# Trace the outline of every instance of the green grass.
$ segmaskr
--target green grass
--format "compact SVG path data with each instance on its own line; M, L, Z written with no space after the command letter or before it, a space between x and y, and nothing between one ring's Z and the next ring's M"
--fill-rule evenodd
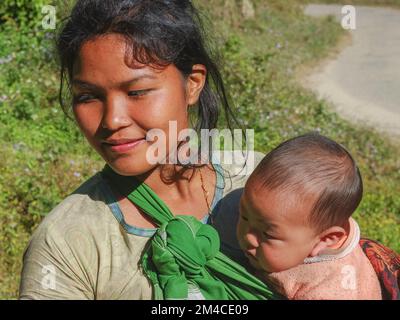
M227 10L223 0L201 1L201 6L208 10L214 25L215 48L222 52L223 72L230 93L237 108L236 114L244 123L246 128L253 128L256 133L256 149L266 152L287 138L312 130L317 130L347 146L355 157L361 168L365 184L365 196L356 214L363 234L374 238L400 252L400 159L400 146L391 142L384 136L369 129L356 126L336 115L327 101L321 101L294 81L296 72L300 66L312 63L326 56L345 33L332 18L314 19L303 15L297 1L257 1L256 19L244 21L239 12L233 8ZM23 29L1 26L0 41L0 58L8 57L9 62L0 64L0 137L4 143L0 145L0 280L0 298L16 298L23 251L30 236L42 219L53 207L102 166L102 161L86 144L73 122L66 119L57 103L57 70L51 48L51 33L33 32Z
M348 0L344 1L332 0L296 0L300 3L310 3L317 4L315 3L328 4L337 4L350 5L381 6L385 6L389 7L400 8L400 0Z

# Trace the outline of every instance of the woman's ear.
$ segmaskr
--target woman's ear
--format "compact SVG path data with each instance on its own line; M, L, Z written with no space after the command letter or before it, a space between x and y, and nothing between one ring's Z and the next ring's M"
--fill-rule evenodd
M338 226L334 226L324 231L317 236L317 242L313 248L310 254L311 257L317 256L322 251L326 249L338 249L340 246L346 239L348 234L344 228Z
M207 70L205 66L200 64L195 64L192 68L192 73L188 76L186 85L188 105L192 105L196 104L199 98L201 92L205 84L207 74Z

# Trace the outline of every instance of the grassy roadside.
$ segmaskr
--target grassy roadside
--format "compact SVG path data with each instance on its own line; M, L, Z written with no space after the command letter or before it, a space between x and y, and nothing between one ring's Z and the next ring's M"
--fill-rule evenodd
M245 121L246 127L256 129L256 149L267 152L285 139L312 130L316 130L342 143L352 152L361 168L365 186L365 196L355 216L360 225L363 235L374 238L395 249L400 252L400 200L398 196L400 189L400 145L386 136L367 128L363 128L341 118L333 112L328 102L317 99L315 95L302 88L294 74L304 66L314 65L331 53L332 48L346 38L346 34L331 17L316 20L303 15L297 1L269 1L267 5L262 1L257 1L256 19L252 21L232 21L224 48L225 75L229 82L232 95L239 109L238 114Z
M256 149L266 152L283 140L310 130L317 130L344 144L352 151L362 170L365 183L365 196L356 216L364 234L374 238L400 252L400 170L400 146L389 143L385 137L373 131L357 127L338 117L325 101L320 101L293 80L297 69L302 65L311 63L325 57L336 44L344 32L332 18L314 19L303 15L297 1L256 1L257 10L255 19L245 21L234 8L226 8L224 0L199 1L212 18L216 48L222 52L223 71L228 88L237 107L237 117L243 120L246 128L253 128L256 133ZM7 143L0 144L0 280L0 299L16 298L17 294L22 254L30 235L44 216L64 197L102 166L102 162L86 144L72 122L66 119L57 104L57 74L51 47L53 33L35 33L28 30L18 30L14 27L2 27L0 35L0 58L5 59L0 61L0 138Z
M323 4L335 4L352 5L373 6L382 6L387 7L400 8L400 0L348 0L344 1L332 0L297 0L298 3L308 4L309 3L318 4L316 3Z

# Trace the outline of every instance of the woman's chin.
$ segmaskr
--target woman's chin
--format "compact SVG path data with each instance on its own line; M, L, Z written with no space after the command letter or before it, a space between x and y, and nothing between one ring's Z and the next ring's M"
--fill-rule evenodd
M138 161L126 159L118 159L111 161L107 161L107 163L113 170L115 172L122 176L138 176L144 174L148 172L156 166L157 165L152 165L148 163L145 161L142 163Z

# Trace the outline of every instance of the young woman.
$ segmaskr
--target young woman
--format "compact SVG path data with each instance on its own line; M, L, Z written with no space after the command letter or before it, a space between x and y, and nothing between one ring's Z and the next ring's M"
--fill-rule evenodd
M153 190L174 215L190 215L207 224L212 216L219 216L218 225L231 230L227 235L233 235L235 226L226 214L237 209L241 190L248 175L235 175L236 166L213 163L202 165L149 163L148 152L154 142L145 139L150 130L158 129L165 133L167 155L172 154L185 144L170 133L170 122L174 121L178 134L182 129L193 128L197 130L216 128L219 115L223 113L229 126L235 122L218 69L207 50L198 13L188 0L109 0L105 1L81 0L76 3L59 36L57 45L61 64L61 78L60 99L65 111L71 106L76 122L90 144L104 159L109 170L96 174L63 201L45 218L32 237L25 253L20 292L20 299L150 299L154 296L151 284L141 268L141 259L158 224L128 198L134 180L143 182ZM221 234L222 249L232 255L239 251L235 238ZM196 116L194 125L190 121L193 112ZM71 94L71 101L65 98Z

